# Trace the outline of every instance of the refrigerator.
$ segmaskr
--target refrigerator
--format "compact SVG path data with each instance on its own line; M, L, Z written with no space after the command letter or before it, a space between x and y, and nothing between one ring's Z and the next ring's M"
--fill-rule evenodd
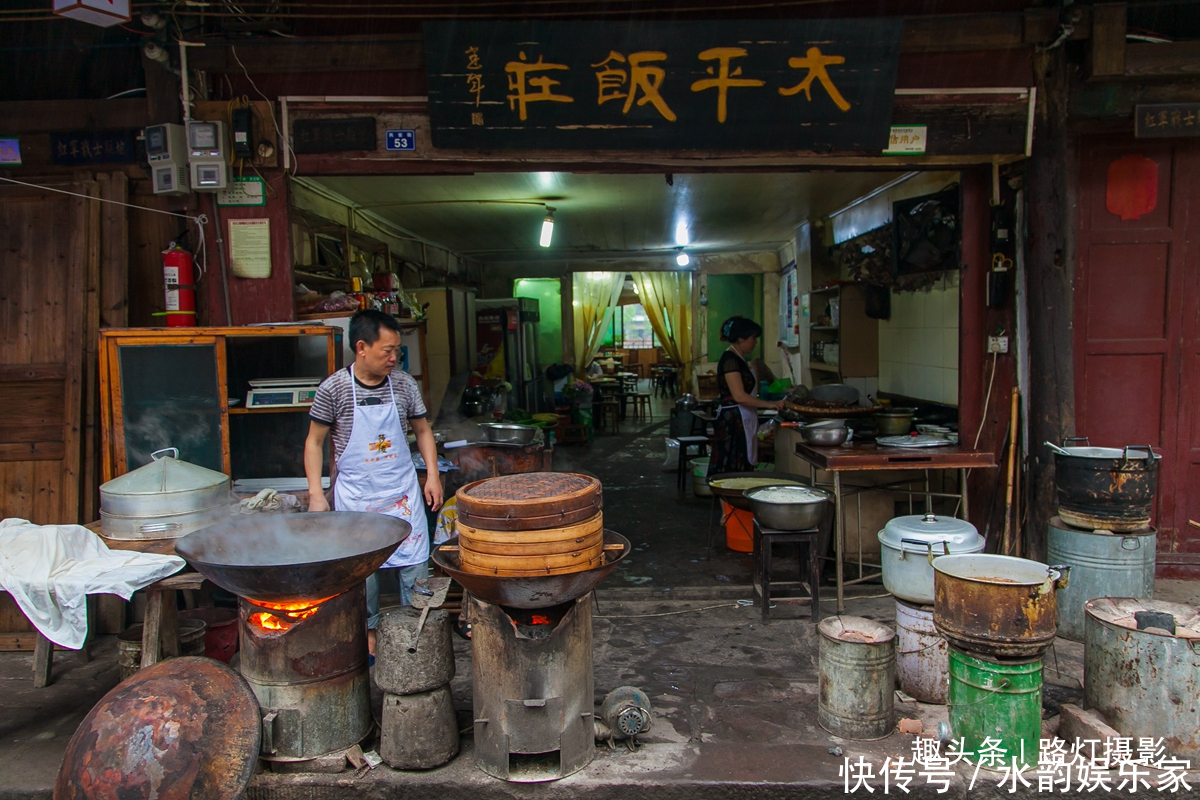
M508 409L519 407L531 412L544 410L545 402L537 349L539 314L538 300L529 298L504 298L475 301L476 365L470 382L475 383L491 379L502 379L511 384L512 389L507 398Z

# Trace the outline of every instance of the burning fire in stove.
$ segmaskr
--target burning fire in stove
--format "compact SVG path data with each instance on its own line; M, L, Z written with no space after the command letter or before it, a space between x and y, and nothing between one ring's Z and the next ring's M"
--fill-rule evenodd
M280 612L278 615L267 612L260 612L249 615L248 620L251 624L268 631L282 632L291 628L293 624L309 618L316 614L319 610L321 605L332 598L328 597L317 600L306 600L288 603L255 602L254 605Z

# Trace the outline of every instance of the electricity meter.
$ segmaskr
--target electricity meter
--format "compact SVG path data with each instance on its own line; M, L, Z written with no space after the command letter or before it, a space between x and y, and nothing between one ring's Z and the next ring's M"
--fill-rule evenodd
M144 132L144 138L148 164L151 174L154 194L178 195L190 193L188 174L188 150L185 130L182 125L166 123L147 127Z
M216 191L228 188L228 151L225 124L221 121L193 121L188 123L187 140L192 189L196 191Z

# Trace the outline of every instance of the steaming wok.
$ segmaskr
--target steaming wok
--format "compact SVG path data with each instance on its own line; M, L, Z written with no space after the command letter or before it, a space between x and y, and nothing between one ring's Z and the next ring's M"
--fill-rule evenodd
M610 574L619 562L629 554L631 547L629 540L607 528L604 532L604 546L621 545L622 550L604 550L605 564L582 572L540 577L499 577L462 571L458 551L445 549L458 546L458 536L433 549L432 558L436 565L479 599L513 608L528 609L544 608L574 600L588 593Z
M286 603L325 598L342 593L360 583L381 566L411 531L410 524L402 520L381 514L352 512L328 512L324 513L260 514L233 517L224 522L189 534L175 542L176 552L205 577L228 591L253 601Z

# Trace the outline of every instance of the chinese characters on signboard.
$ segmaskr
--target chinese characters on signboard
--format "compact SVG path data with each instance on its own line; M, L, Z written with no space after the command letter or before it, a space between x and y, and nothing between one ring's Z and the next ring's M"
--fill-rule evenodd
M651 22L633 26L616 23L519 23L427 22L425 30L432 135L434 147L477 148L632 149L677 149L884 150L888 144L901 26L899 20L803 20L780 22Z
M1200 136L1200 103L1177 103L1169 104L1137 105L1135 115L1135 130L1137 138L1180 137L1185 136Z
M53 164L66 166L113 163L132 163L135 158L133 132L127 131L64 133L51 133L51 156Z

